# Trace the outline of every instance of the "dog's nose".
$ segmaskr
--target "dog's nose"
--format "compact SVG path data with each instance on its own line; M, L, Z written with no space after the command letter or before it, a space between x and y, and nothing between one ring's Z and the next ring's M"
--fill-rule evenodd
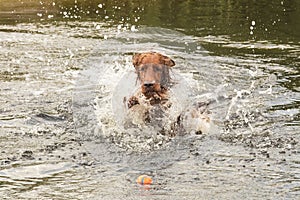
M154 83L152 82L146 82L145 81L144 86L148 88L153 87Z

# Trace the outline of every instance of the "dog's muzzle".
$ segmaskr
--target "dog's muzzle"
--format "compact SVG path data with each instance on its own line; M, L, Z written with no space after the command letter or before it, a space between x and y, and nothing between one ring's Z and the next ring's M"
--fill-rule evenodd
M156 81L151 81L153 82L144 82L143 86L146 88L152 88L154 86L155 82Z

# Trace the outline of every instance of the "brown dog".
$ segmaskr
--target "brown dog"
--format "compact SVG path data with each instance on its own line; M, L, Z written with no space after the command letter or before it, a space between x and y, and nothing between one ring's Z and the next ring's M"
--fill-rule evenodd
M172 59L159 53L151 52L146 53L138 53L133 56L133 64L135 68L141 87L140 91L149 102L151 105L163 103L167 100L167 92L170 84L170 80L169 69L176 64ZM128 109L135 105L139 103L139 98L136 96L134 96L129 99L128 104Z
M210 119L207 114L208 113L206 109L208 104L204 103L199 103L195 105L192 105L183 112L179 113L175 116L170 115L170 109L173 106L168 92L171 85L171 80L169 72L171 67L175 65L174 61L168 57L156 52L149 52L145 53L138 53L133 56L133 63L140 86L139 90L127 101L129 125L132 124L142 126L146 123L150 123L154 126L160 128L160 132L164 134L175 135L177 131L182 133L189 132L194 132L199 133L208 132L210 125ZM171 118L173 119L168 128L167 125Z

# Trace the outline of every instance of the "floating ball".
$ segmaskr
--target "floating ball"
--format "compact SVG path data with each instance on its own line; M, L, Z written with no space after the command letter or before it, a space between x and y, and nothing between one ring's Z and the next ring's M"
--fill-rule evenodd
M152 184L152 178L147 175L141 175L137 178L136 182L139 184L144 185L148 185Z

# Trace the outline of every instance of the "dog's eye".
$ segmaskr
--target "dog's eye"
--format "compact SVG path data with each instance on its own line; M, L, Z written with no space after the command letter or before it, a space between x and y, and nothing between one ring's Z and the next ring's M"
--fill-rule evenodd
M161 72L162 70L162 68L158 66L154 66L153 68L155 72Z
M141 72L142 72L146 70L146 67L141 67L137 70Z

